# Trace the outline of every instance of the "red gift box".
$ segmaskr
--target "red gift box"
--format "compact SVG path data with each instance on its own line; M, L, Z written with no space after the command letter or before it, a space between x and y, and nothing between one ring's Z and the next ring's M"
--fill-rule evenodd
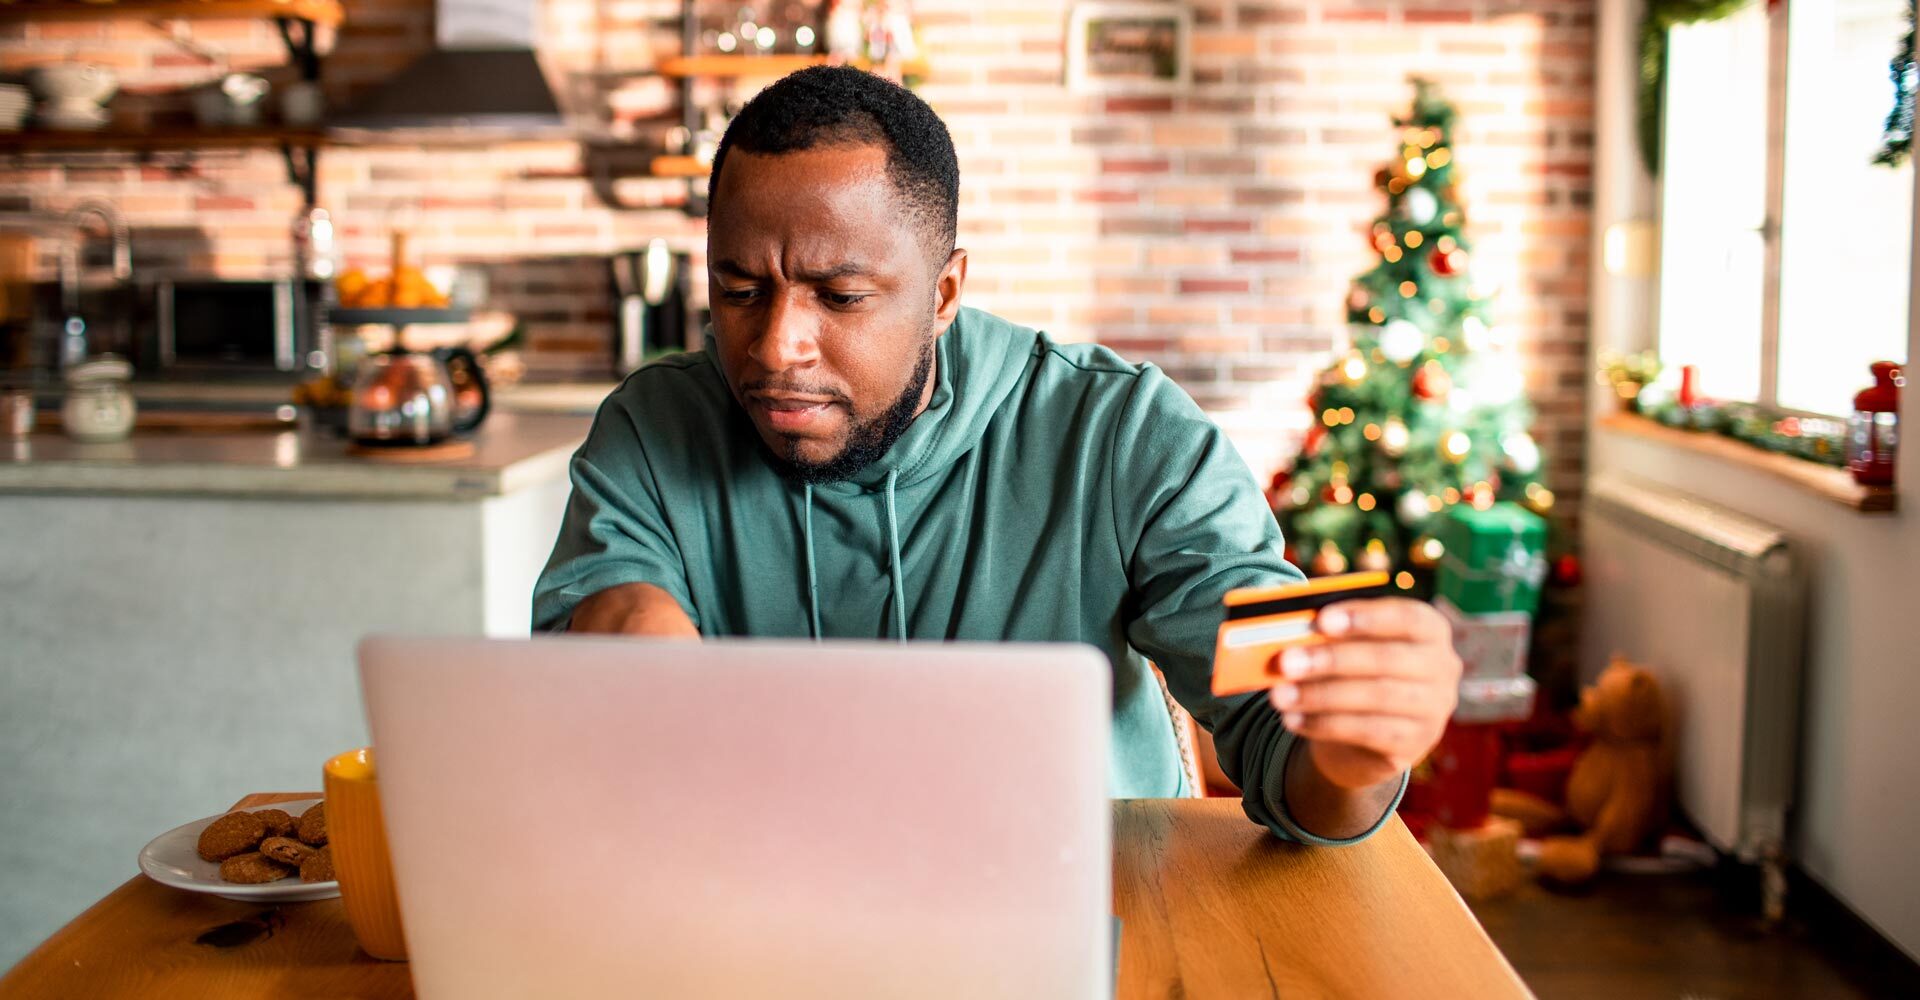
M1450 722L1429 760L1432 770L1431 806L1434 818L1443 825L1458 829L1478 827L1489 818L1491 795L1500 769L1501 725L1455 722Z
M1542 751L1509 753L1505 758L1500 779L1500 787L1513 789L1531 794L1549 802L1560 803L1564 801L1565 789L1569 775L1579 754L1578 746L1569 746Z

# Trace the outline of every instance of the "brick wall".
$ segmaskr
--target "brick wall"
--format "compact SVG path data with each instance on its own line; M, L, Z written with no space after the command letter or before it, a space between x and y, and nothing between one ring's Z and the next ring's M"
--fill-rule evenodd
M1131 357L1159 362L1223 422L1259 474L1283 460L1307 425L1304 389L1341 340L1347 280L1370 263L1361 233L1381 205L1370 178L1393 148L1388 116L1406 105L1411 73L1438 80L1462 108L1457 154L1478 276L1499 289L1499 311L1521 347L1556 490L1573 500L1580 468L1592 110L1593 0L1195 0L1195 86L1176 98L1076 96L1061 86L1065 0L918 0L918 13L933 72L921 90L952 126L963 163L962 242L974 255L969 301L1069 337L1099 339ZM391 221L408 225L426 262L482 261L492 266L499 303L529 318L535 367L556 374L596 364L606 337L605 277L594 256L659 235L697 250L702 230L673 210L616 211L602 206L580 172L589 159L576 144L531 143L487 150L390 147L326 151L320 197L339 219L348 260L380 261ZM188 171L127 167L0 169L0 207L57 209L85 194L117 198L141 227L145 255L240 275L285 266L287 223L299 205L273 154L210 159ZM543 55L564 99L583 120L621 129L670 111L671 92L656 79L631 74L677 46L674 0L545 0ZM0 69L71 56L116 66L136 91L163 91L210 78L215 70L149 26L129 24L12 27L0 39ZM330 98L345 103L430 44L431 5L423 0L351 0L327 73ZM224 49L234 67L274 66L283 56L270 25L235 22L194 24L195 38ZM676 185L643 180L624 191L633 200L671 201ZM174 97L132 95L127 105L165 114Z

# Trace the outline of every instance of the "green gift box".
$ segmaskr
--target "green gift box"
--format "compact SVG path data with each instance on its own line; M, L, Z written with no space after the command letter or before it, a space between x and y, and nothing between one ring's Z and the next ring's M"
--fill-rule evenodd
M1482 511L1466 504L1457 505L1441 520L1434 533L1445 549L1437 573L1435 592L1466 614L1518 611L1530 614L1536 610L1547 566L1544 555L1547 527L1545 519L1515 503L1497 503Z

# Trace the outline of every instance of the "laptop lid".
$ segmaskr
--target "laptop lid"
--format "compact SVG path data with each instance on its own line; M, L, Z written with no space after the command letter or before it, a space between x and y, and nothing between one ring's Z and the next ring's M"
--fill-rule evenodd
M422 998L639 995L669 997L1086 997L1110 995L1110 805L1106 796L1112 672L1103 654L1087 646L651 640L563 636L519 640L370 638L359 647L362 676L415 987Z

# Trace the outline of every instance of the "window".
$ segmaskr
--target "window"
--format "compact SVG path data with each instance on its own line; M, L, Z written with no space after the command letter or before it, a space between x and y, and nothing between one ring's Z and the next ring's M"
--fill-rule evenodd
M1717 398L1753 401L1808 413L1846 414L1854 393L1871 382L1868 365L1878 359L1903 360L1907 338L1913 165L1890 168L1873 163L1892 96L1886 67L1905 31L1904 0L1787 0L1771 12L1758 0L1725 19L1677 27L1670 34L1661 199L1661 264L1658 318L1660 352L1669 365L1697 364L1702 392Z

